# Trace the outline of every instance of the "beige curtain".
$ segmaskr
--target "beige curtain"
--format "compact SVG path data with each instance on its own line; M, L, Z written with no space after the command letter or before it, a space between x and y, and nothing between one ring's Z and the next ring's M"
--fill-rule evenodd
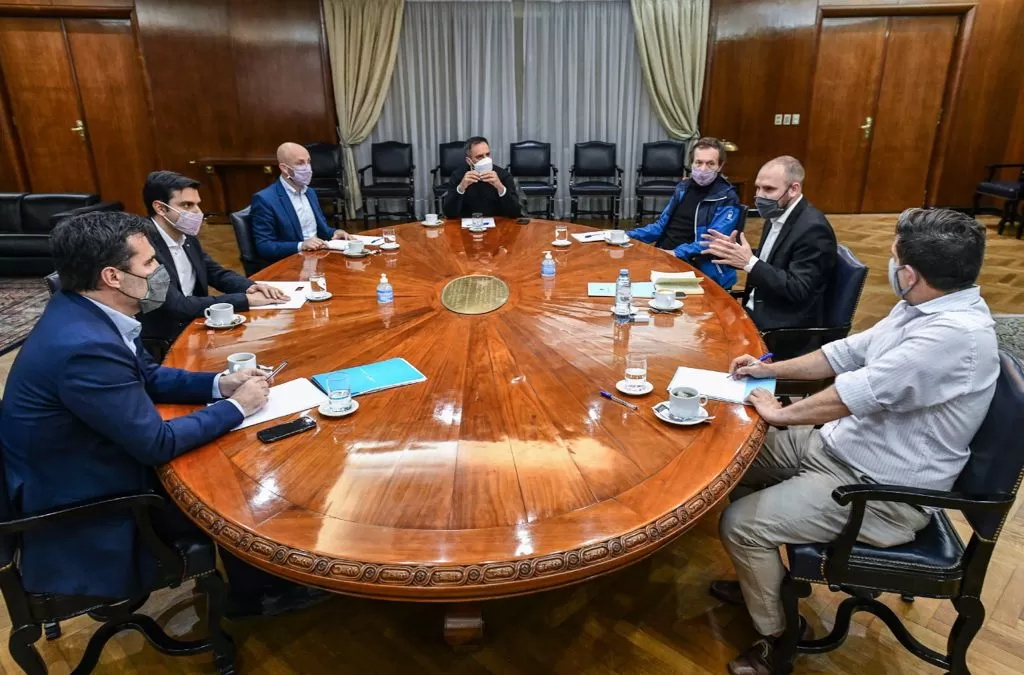
M690 138L698 133L697 123L703 85L709 25L709 0L631 0L637 46L644 77L656 115L669 136L678 139Z
M349 217L354 217L356 211L362 204L353 147L366 139L376 123L389 88L395 62L405 0L323 0L325 23L331 66L336 106L348 194Z

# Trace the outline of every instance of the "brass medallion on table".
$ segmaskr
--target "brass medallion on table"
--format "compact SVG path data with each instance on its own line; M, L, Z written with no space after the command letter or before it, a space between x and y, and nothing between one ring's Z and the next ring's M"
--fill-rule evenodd
M441 294L441 301L444 307L453 312L461 314L474 315L483 314L496 310L505 304L509 298L509 287L504 281L496 277L483 275L471 275L454 279L445 286Z

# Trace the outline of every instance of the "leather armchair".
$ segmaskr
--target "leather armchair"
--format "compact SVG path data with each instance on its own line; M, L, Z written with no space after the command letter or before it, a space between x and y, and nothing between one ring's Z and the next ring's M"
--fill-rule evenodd
M342 230L347 227L346 194L344 183L344 172L340 145L317 142L304 145L310 154L310 161L314 175L309 186L320 201L328 201L332 204L333 218L336 223L340 216Z
M557 180L558 170L551 162L550 144L536 141L524 141L509 145L510 159L509 172L516 180L519 193L525 199L531 197L546 197L546 208L542 211L529 211L524 209L524 215L540 215L551 221L553 217L555 196L558 186ZM526 177L533 180L520 180Z
M431 170L432 182L432 189L435 210L437 214L442 214L442 202L448 188L448 180L458 170L468 168L466 163L464 145L464 141L452 141L438 145L438 164Z
M259 257L252 235L250 207L248 206L241 210L231 213L230 217L240 255L240 260L247 277L250 276L268 266L270 262Z
M677 185L686 172L686 144L678 141L661 141L643 144L641 162L636 174L635 191L637 202L634 227L640 227L644 215L660 215L660 210L644 210L644 201L645 197L658 198L671 198Z
M163 541L153 528L149 513L164 506L164 498L151 492L113 496L65 506L42 513L22 514L7 493L6 481L0 480L0 587L11 621L8 646L13 660L28 674L46 673L46 667L34 645L45 630L48 641L60 638L60 621L85 614L102 623L89 640L75 673L89 673L97 666L104 644L118 632L129 629L139 631L160 652L170 655L189 655L213 650L215 667L221 675L234 675L235 649L230 637L221 627L226 587L216 568L216 554L213 542L198 532L169 542ZM17 560L22 533L60 523L98 519L116 512L131 512L137 528L139 545L149 548L157 557L160 567L158 582L150 591L179 586L186 579L196 579L197 588L206 598L209 637L204 640L181 641L168 636L152 618L136 612L149 596L149 592L133 598L99 598L88 596L30 593L24 589ZM2 455L0 451L0 476L2 472Z
M621 199L623 170L616 164L616 145L612 143L592 141L576 144L574 150L574 163L570 170L569 190L571 203L571 220L575 223L579 215L602 215L608 218L614 227L618 227L619 207ZM580 197L602 197L610 199L608 211L596 210L585 211L579 209L578 201ZM590 179L577 183L578 177Z
M972 208L972 215L976 216L980 206L980 202L983 197L991 197L1004 200L1004 209L998 225L997 233L1001 235L1005 226L1008 222L1011 229L1016 221L1018 208L1024 195L1024 164L993 164L985 166L988 172L986 179L977 185ZM996 173L1006 169L1015 169L1019 170L1015 179L1007 180L997 180ZM1016 237L1020 240L1024 231L1024 215L1018 225Z
M361 193L365 201L363 218L365 227L369 227L369 202L373 199L374 209L372 216L378 223L381 216L403 218L415 220L414 193L414 166L411 144L394 141L371 144L371 164L358 170ZM378 200L387 198L404 199L406 204L406 210L395 212L380 210ZM372 170L372 183L365 183L366 172Z
M123 209L121 202L101 202L98 195L91 194L0 193L0 267L6 276L43 276L53 271L50 251L49 236L52 229L61 220L83 212L96 211L114 211Z
M982 426L970 443L970 457L950 493L894 485L860 484L840 487L831 494L835 503L851 506L846 526L837 541L786 546L791 568L781 587L787 629L774 654L776 673L790 673L796 653L823 653L839 647L846 638L854 612L866 611L880 618L904 647L923 660L953 674L967 674L966 653L986 613L980 598L991 554L1015 500L1024 472L1024 384L1024 367L1015 356L1000 352L1001 370L992 402ZM868 502L894 502L962 511L973 533L966 547L942 510L935 510L930 524L910 543L881 549L857 541ZM906 601L914 596L950 599L957 613L944 654L928 648L911 635L889 607L875 599L882 592L900 593ZM830 635L816 640L800 640L798 599L809 596L812 583L828 585L830 589L852 595L840 604Z

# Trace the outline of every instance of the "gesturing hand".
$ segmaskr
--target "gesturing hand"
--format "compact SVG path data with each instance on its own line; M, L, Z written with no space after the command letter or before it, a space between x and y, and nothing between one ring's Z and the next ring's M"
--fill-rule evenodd
M476 173L473 169L467 171L459 185L460 190L463 192L471 185L480 181L481 179L481 175Z
M711 230L702 236L703 241L708 247L705 252L712 256L714 264L722 264L741 269L747 264L752 256L752 250L744 236L741 232L738 237L735 231L728 237L719 232Z

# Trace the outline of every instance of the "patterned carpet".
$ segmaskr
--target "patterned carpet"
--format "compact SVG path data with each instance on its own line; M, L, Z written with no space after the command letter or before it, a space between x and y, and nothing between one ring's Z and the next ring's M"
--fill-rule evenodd
M1024 360L1024 315L1003 315L995 314L994 318L996 322L996 333L1000 347L1015 354L1020 359Z
M0 278L0 355L17 347L23 342L43 311L49 299L48 291L44 280L39 278Z

